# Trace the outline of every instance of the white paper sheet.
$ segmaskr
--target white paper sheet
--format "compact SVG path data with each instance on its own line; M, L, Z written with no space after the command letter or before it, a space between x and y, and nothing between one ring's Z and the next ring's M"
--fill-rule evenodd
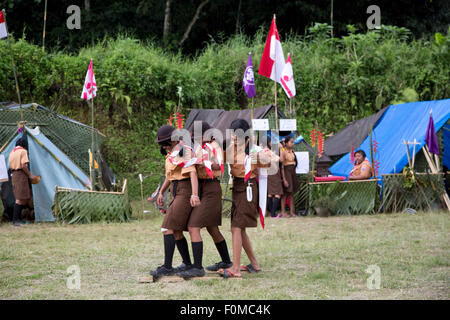
M8 176L6 163L4 155L0 155L0 182L4 182L8 181Z
M309 172L309 153L307 152L295 152L297 158L297 162L296 173L299 174L305 174Z

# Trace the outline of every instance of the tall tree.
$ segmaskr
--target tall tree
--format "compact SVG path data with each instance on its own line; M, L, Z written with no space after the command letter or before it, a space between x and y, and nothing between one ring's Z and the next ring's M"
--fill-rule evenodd
M163 39L164 37L165 39L170 31L170 25L171 27L170 20L170 9L172 1L173 0L166 0L165 12L164 16Z
M190 33L193 26L199 18L202 8L211 0L204 0L198 7L194 16L188 26L182 38L179 43L179 46L183 46L182 45L188 38Z

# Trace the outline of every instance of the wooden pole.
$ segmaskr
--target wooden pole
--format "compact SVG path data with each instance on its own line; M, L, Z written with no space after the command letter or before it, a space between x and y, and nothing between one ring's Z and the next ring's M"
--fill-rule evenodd
M425 156L432 173L438 173L438 171L435 166L433 162L427 146L426 143L423 149ZM450 211L450 198L446 192L444 191L445 192L441 195L446 205L448 210Z
M92 127L91 141L92 147L92 157L91 176L91 180L92 190L95 190L95 151L95 145L94 118L94 111L93 96L91 99L91 113L92 121L91 119Z
M278 116L277 97L277 77L276 58L276 47L275 50L275 62L274 66L275 74L274 91L275 103L275 127L277 134L279 134L278 127ZM273 18L276 20L276 15L274 14Z
M93 189L92 178L92 157L93 159L91 149L88 149L89 159L89 164L90 180L91 184L90 188L92 192Z
M141 192L142 208L142 217L144 221L144 204L143 187L142 174L139 174L140 184Z
M16 69L14 59L11 42L9 34L7 27L6 11L4 9L2 10L5 24L5 28L7 35L8 42L11 56L11 60L15 79L16 89L17 96L18 96L21 120L23 120L23 116L21 99L19 86Z

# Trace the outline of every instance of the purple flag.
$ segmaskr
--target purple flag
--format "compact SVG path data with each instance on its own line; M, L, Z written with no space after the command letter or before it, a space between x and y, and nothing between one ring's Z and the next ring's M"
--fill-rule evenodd
M431 113L428 125L426 134L425 141L428 146L430 153L434 154L439 155L439 148L437 140L437 136L435 130L434 123Z
M249 98L253 98L256 94L255 87L254 79L254 75L251 57L251 53L249 53L249 56L243 79L243 86L246 93Z

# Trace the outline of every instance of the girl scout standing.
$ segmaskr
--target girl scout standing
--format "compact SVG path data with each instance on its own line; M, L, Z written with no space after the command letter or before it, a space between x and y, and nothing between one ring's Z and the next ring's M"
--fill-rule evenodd
M268 209L270 210L272 218L278 218L281 216L276 215L276 211L279 205L281 198L283 194L283 187L281 175L281 169L282 163L284 160L282 151L279 157L272 149L272 144L270 136L267 141L267 146L265 149L266 153L269 155L271 163L271 169L277 172L269 172L268 177Z
M226 162L230 164L231 171L230 173L233 177L232 198L231 221L233 256L233 263L231 267L226 269L219 269L218 271L224 278L241 276L241 271L259 272L261 269L256 258L245 228L257 227L258 207L258 189L256 180L258 167L268 167L267 165L255 164L251 163L251 173L249 179L245 182L245 177L246 171L244 162L246 157L250 155L249 148L249 136L244 139L240 139L233 133L231 143L227 148L225 154ZM249 125L245 119L235 119L231 124L230 128L234 130L242 129L245 133L249 129ZM240 262L242 247L250 260L250 264L241 268ZM251 156L260 158L265 152L260 152ZM251 189L251 198L249 195ZM231 158L233 154L234 159Z
M226 242L218 227L221 225L222 207L222 191L219 180L222 174L220 164L223 158L222 153L222 149L217 141L215 141L211 135L209 137L205 136L205 132L211 128L207 122L202 121L202 137L201 146L197 145L195 154L197 158L204 159L210 162L210 167L206 167L204 161L196 165L199 182L199 193L201 201L200 205L194 208L191 213L188 223L188 228L192 243L192 248L194 263L192 268L177 274L185 278L204 276L205 272L202 265L203 245L201 234L200 232L201 228L206 227L214 242L222 261L211 266L207 266L206 269L212 271L216 271L220 268L228 268L232 266Z
M188 160L191 156L188 148L182 148L178 141L171 141L171 135L175 129L171 126L165 125L158 129L156 142L160 144L162 154L166 154L165 167L165 172L166 178L160 190L157 200L158 205L164 206L164 193L170 185L172 195L172 199L163 221L162 228L164 236L164 264L156 269L150 272L151 276L157 277L168 275L183 271L191 266L191 262L187 242L183 235L183 231L187 231L187 224L192 208L197 206L201 203L198 194L198 183L197 174L195 166L183 167L182 162ZM178 268L172 268L172 263L175 246L176 245L184 263Z
M289 217L285 212L286 198L289 197L290 216L295 218L295 207L293 194L298 191L299 187L299 182L296 173L297 159L293 149L294 145L294 139L292 136L288 136L285 140L285 149L281 152L283 159L282 168L281 172L282 176L284 189L284 193L282 197L281 208L283 217Z

